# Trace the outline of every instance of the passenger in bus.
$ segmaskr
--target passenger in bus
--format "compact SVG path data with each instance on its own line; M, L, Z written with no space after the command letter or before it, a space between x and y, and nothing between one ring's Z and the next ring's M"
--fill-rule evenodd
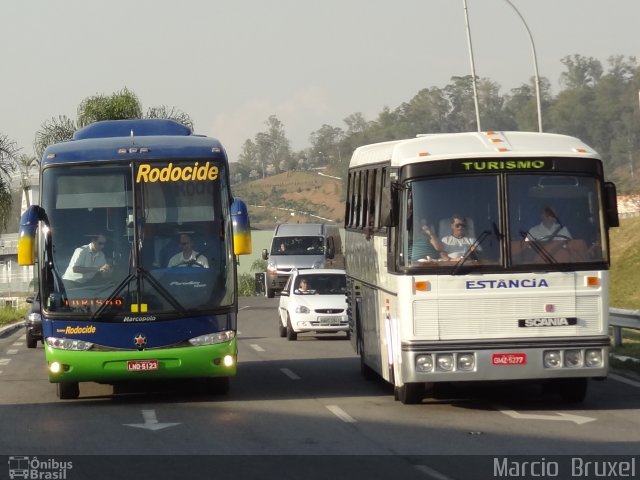
M447 236L442 237L441 241L444 247L444 250L450 259L456 259L465 255L470 248L474 250L469 254L474 254L478 251L482 251L480 246L473 246L476 242L476 238L467 235L467 222L465 217L459 214L454 214L451 218L450 224L451 234Z
M572 237L568 229L559 222L556 212L552 207L546 206L541 210L541 222L530 229L527 234L526 241L535 240L571 240Z
M192 240L190 234L182 233L179 237L179 244L182 251L170 258L168 265L169 268L174 267L194 267L209 268L209 264L206 257L193 249Z
M447 260L448 256L445 250L445 247L426 220L422 218L421 223L421 229L413 241L411 255L412 261L421 263L441 260Z
M84 284L97 283L102 283L104 277L110 273L111 268L107 261L103 250L106 243L106 237L102 234L93 235L90 243L76 248L62 279Z

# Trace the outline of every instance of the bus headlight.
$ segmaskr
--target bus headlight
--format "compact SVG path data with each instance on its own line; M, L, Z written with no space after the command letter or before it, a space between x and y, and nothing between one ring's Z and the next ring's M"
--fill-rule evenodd
M438 370L445 371L452 371L454 364L453 354L449 353L444 354L438 354L436 358L437 366Z
M222 343L232 340L235 336L235 331L224 331L203 335L189 339L189 343L194 346L210 345Z
M47 337L46 342L48 346L55 349L75 351L85 351L89 350L93 347L93 343L82 340L63 338Z
M571 368L580 367L582 364L582 350L566 350L564 353L564 363L565 367Z
M433 369L433 360L432 355L428 354L429 355L421 355L417 356L416 361L416 370L419 372L431 372Z
M473 353L459 353L457 359L457 369L461 371L472 371L475 367L475 357Z
M560 351L556 350L550 350L544 352L543 360L545 368L556 368L561 367L562 363Z
M585 365L588 367L601 367L603 364L603 360L602 351L598 349L589 349L585 351Z

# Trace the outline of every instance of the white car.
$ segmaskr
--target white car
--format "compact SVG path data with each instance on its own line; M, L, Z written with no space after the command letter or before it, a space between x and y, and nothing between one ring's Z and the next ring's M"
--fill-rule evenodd
M348 339L350 335L347 314L346 291L346 276L344 270L334 269L307 269L303 270L293 270L281 294L279 306L279 333L281 337L286 337L290 340L296 340L298 333L308 332L327 333L346 332Z

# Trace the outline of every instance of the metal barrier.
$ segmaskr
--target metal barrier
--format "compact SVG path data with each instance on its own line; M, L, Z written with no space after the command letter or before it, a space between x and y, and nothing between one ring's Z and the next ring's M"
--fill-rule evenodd
M627 310L614 308L610 308L609 312L610 316L609 321L609 325L613 328L614 336L614 346L622 346L622 328L640 329L640 310Z

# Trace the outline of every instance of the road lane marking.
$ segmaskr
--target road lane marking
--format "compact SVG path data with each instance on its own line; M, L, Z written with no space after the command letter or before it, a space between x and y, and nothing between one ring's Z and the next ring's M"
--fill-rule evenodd
M12 359L6 358L0 358L0 366L4 366L8 365L11 360Z
M615 380L635 387L638 388L640 387L640 382L630 379L620 375L614 374L609 374L609 377L613 378Z
M597 420L595 418L587 417L576 415L556 412L552 415L546 414L527 414L518 412L505 407L497 406L498 411L514 419L533 420L565 421L570 421L579 425Z
M443 474L432 468L425 465L415 465L414 468L432 478L438 480L452 480L451 478Z
M287 368L281 368L280 371L292 380L299 380L302 378L295 374L294 372Z
M11 345L14 346L19 347L24 346L24 342L20 342L22 341L18 342L15 342Z
M255 351L260 352L264 352L265 350L260 346L256 344L250 344L250 347L254 349Z
M11 350L7 350L6 354L9 355L13 355L17 354L19 350L17 349L9 349Z
M333 414L346 423L356 423L357 421L338 406L334 405L327 405L326 408L333 413Z
M148 410L141 410L144 422L145 423L139 424L124 424L122 425L136 428L140 428L152 431L157 431L163 429L179 425L182 423L160 423L157 418L156 411L152 409Z

